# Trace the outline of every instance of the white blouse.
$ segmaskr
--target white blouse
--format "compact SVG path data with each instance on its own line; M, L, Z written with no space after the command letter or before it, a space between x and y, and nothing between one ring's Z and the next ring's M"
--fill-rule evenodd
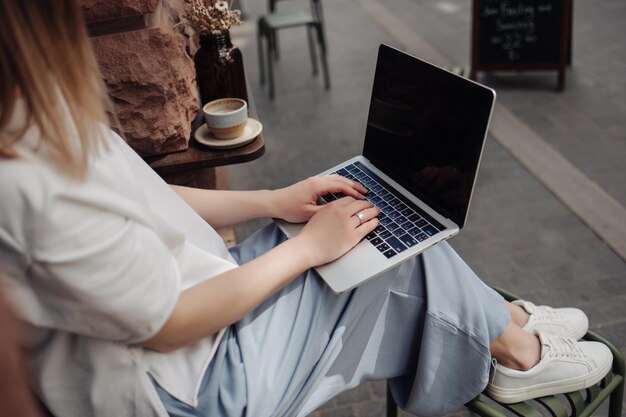
M109 149L91 161L87 181L79 182L64 177L44 158L48 151L37 127L31 126L23 139L16 144L20 158L0 161L0 273L9 302L28 328L25 344L31 353L31 367L36 391L56 416L166 416L149 375L173 396L192 406L196 405L200 382L224 331L206 338L194 345L166 354L130 346L156 334L172 312L181 291L237 266L218 234L173 192L121 138L110 130ZM15 114L11 126L17 127L25 118L22 110Z

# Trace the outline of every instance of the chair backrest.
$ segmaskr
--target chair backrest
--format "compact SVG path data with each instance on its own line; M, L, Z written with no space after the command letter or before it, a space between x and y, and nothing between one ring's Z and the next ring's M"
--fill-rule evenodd
M323 17L321 0L309 0L311 12L314 17L321 22L323 22ZM280 0L268 0L268 11L271 13L275 12L277 4Z

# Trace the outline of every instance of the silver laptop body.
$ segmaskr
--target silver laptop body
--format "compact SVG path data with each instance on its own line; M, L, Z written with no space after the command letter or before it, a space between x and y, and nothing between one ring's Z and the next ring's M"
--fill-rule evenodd
M363 153L319 174L324 175L335 173L363 183L370 190L365 196L382 210L379 228L342 257L328 264L314 268L324 280L336 293L347 291L409 259L435 244L457 234L465 223L495 99L494 91L386 45L381 45L379 49ZM297 235L305 225L275 220L288 238ZM330 195L322 198L330 200L342 197Z

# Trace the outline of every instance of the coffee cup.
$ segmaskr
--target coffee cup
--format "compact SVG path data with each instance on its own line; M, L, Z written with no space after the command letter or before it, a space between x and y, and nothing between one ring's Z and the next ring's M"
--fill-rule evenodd
M241 135L246 125L248 117L248 110L246 101L236 98L223 98L209 102L203 106L203 112L206 124L212 135L217 139L233 139Z

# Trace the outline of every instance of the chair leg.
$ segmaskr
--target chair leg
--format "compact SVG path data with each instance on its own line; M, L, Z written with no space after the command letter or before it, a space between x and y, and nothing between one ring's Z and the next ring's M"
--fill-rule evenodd
M262 29L262 24L259 20L257 27L257 43L259 66L260 80L260 84L263 86L265 83L265 69L264 60L263 53L264 55L263 46L263 37L265 33Z
M278 32L273 30L271 33L273 45L273 59L278 62L280 58L278 44Z
M318 23L316 26L318 38L318 42L320 46L321 51L320 52L320 58L322 63L322 67L325 85L326 90L330 89L330 81L328 65L327 60L327 54L325 41L322 26Z
M273 60L278 61L280 57L279 55L278 44L278 35L277 31L272 30L274 31L271 31L271 35L273 40L274 45ZM269 13L274 13L276 10L276 4L277 0L269 0L268 5Z
M312 67L313 74L315 77L318 73L318 68L316 54L315 47L311 25L307 25L307 36L309 45L309 49Z
M397 417L397 406L393 398L391 391L389 387L389 383L387 382L386 406L386 417Z
M326 44L325 27L321 0L313 0L313 4L314 12L316 18L319 22L321 26L322 34L325 46Z
M609 403L609 412L608 417L618 417L622 416L622 409L624 397L624 390L625 382L623 379L619 387L611 393Z
M269 80L269 96L270 100L274 100L274 88L273 65L273 57L275 45L273 35L272 37L274 31L271 31L267 39L268 46L267 53L268 78Z

